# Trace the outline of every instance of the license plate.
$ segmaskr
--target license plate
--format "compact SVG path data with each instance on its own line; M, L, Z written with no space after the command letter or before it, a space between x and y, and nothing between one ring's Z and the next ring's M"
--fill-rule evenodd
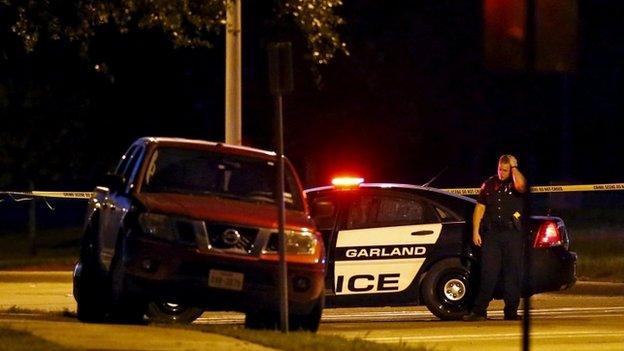
M244 274L236 272L218 270L214 269L209 271L209 278L208 285L212 287L230 290L241 291L243 287Z

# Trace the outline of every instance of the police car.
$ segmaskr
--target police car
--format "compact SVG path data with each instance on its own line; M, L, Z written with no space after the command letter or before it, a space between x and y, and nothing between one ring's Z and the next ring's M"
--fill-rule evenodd
M479 251L471 242L471 220L476 200L433 188L401 184L365 184L362 179L340 178L332 180L333 185L305 190L315 223L325 242L328 262L326 278L326 305L337 307L411 305L426 305L433 314L444 320L457 320L467 312L478 289ZM530 281L530 294L570 288L576 280L576 254L568 250L570 240L564 222L558 217L532 216L530 222L530 230L533 240ZM495 298L502 298L502 283L495 291Z

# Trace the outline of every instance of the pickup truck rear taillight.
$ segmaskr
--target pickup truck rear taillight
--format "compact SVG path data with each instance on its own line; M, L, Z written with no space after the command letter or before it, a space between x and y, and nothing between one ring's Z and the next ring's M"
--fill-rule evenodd
M560 245L564 245L560 231L556 222L552 221L546 221L542 223L536 236L533 245L534 248L546 248Z

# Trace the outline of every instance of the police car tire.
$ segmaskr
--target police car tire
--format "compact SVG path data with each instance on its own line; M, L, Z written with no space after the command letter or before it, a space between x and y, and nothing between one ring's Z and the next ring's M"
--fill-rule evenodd
M155 323L178 324L189 324L198 318L203 314L204 310L200 308L166 301L152 301L147 304L146 314L150 322Z
M460 320L468 311L469 305L474 294L470 279L470 272L468 268L464 266L459 258L448 258L440 261L433 265L427 273L423 282L422 297L429 311L442 320ZM447 283L455 279L462 282L464 288L462 290L462 297L456 301L451 301L445 297L444 287Z

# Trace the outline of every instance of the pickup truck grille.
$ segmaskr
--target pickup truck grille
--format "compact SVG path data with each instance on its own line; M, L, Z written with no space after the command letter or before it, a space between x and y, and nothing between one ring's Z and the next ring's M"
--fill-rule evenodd
M229 252L235 252L247 254L251 253L259 231L259 228L251 228L225 224L218 224L206 222L206 227L208 234L209 243L211 248L223 250Z

